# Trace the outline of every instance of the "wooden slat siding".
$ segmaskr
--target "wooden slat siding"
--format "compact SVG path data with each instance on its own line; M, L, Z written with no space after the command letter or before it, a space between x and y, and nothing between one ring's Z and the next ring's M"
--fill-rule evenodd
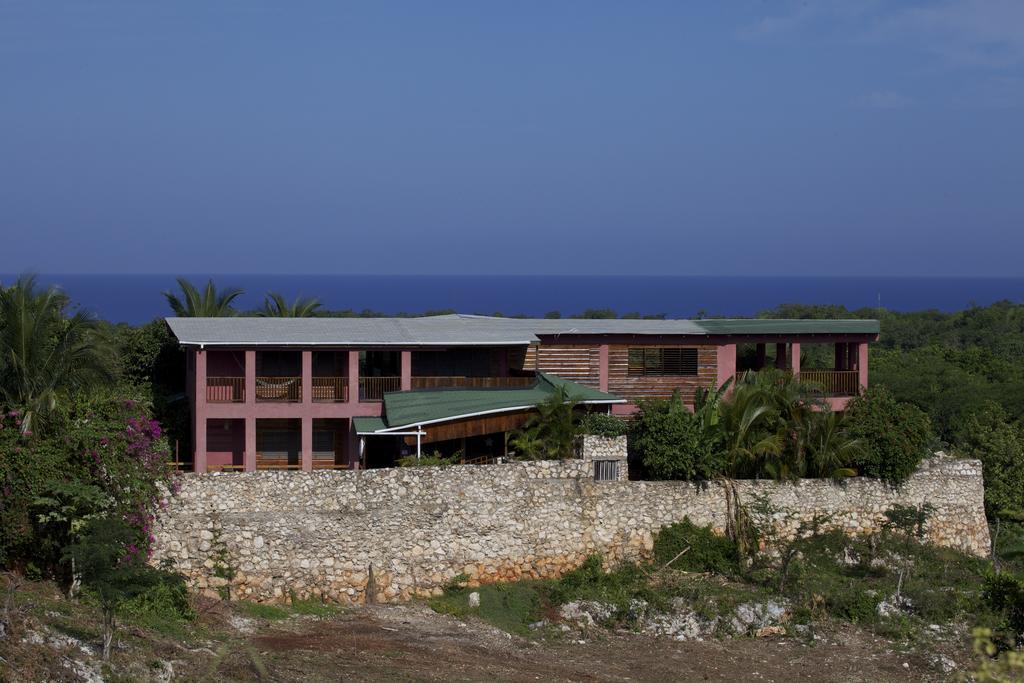
M609 392L632 401L653 398L669 398L677 388L686 404L693 404L695 389L715 386L717 380L717 347L710 345L698 346L698 372L696 376L630 376L628 372L628 351L631 346L635 347L641 345L610 345L609 350ZM656 346L678 348L684 345L644 345L651 347ZM694 346L686 345L689 349Z
M599 347L592 345L542 345L538 351L538 370L554 374L562 378L575 382L596 387L599 385Z
M535 344L529 344L522 352L522 359L521 364L512 361L518 361L519 355L510 356L510 368L522 370L537 370L537 365L538 351L539 345Z
M501 432L513 431L522 427L532 415L532 410L524 412L483 416L423 427L426 433L422 438L421 444L425 444L462 438L495 434L496 444ZM416 436L408 436L404 438L406 445L415 446Z

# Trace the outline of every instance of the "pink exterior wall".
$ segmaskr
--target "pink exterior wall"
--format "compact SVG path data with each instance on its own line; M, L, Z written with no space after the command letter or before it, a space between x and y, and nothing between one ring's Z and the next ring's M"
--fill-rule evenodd
M608 392L609 378L609 344L601 344L599 347L599 390L603 392Z
M735 343L734 344L722 345L717 348L717 377L716 382L718 388L734 377L736 373L737 359L737 352Z

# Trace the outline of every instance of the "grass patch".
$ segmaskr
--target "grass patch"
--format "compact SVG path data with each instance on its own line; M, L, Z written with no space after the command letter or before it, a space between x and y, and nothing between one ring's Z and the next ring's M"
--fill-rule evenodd
M237 610L246 616L253 618L268 620L282 620L287 618L291 615L288 610L279 606L247 601L236 601L234 604Z
M344 610L338 605L325 603L319 600L312 599L306 600L293 600L291 600L290 609L294 614L324 618L330 617L338 614Z
M430 599L429 604L437 612L463 618L473 615L505 631L522 635L529 633L528 625L541 619L541 612L545 603L546 581L522 581L515 583L490 584L474 588L451 587L443 596ZM469 607L469 595L472 591L480 594L480 606L476 608Z

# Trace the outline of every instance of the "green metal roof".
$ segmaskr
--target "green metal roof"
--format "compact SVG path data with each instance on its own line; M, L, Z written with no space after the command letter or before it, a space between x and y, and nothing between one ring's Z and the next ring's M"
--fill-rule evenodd
M524 388L496 389L441 389L385 393L384 398L384 418L354 417L357 433L367 433L446 421L476 415L505 412L534 407L551 397L560 387L564 387L569 398L581 403L620 403L625 401L616 396L545 373L538 372L536 385Z
M870 319L706 319L695 322L709 334L720 335L743 334L747 335L770 334L878 334L880 330L879 320Z

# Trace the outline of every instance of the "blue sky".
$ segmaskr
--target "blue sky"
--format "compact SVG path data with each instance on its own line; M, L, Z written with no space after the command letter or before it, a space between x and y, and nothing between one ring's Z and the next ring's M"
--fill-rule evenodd
M394 273L1024 275L1024 3L1019 0L732 2L266 2L57 2L0 0L0 272Z

